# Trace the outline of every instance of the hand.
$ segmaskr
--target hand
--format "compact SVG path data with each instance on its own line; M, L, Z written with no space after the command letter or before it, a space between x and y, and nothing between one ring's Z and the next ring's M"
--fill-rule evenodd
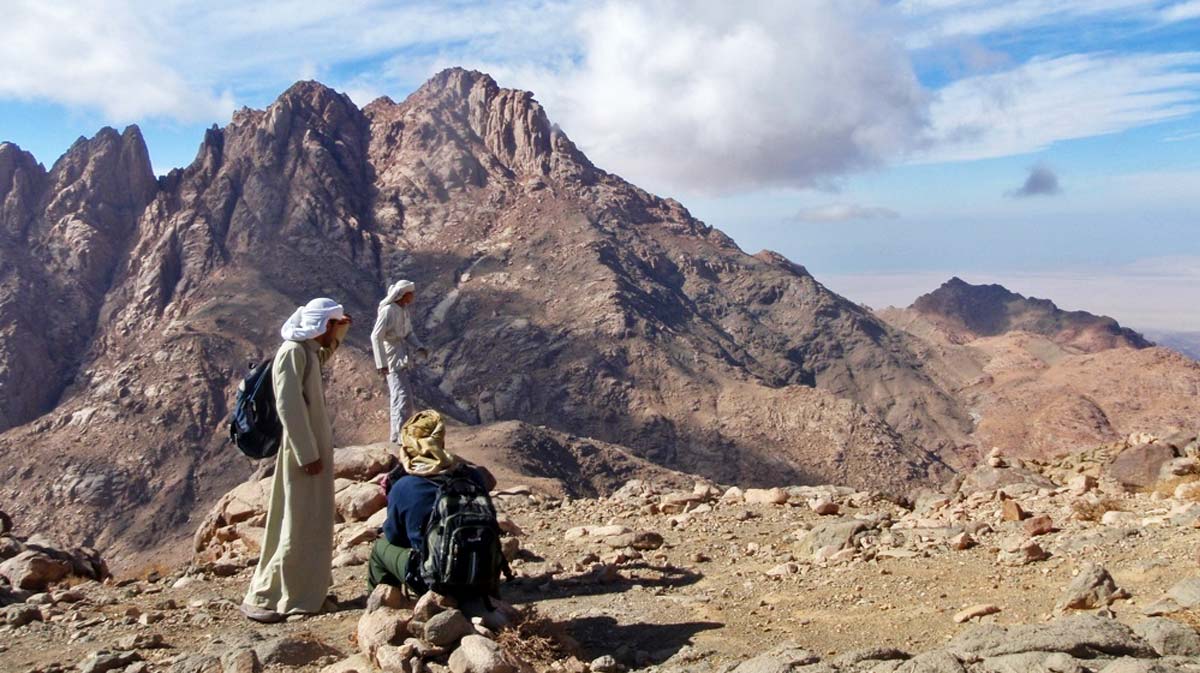
M384 496L388 496L388 490L386 484L388 473L383 473L370 480L370 483L373 483L379 487Z
M378 368L378 372L385 380L388 374L388 368L384 367L382 368Z
M424 359L429 356L429 352L427 348L421 347L417 349L416 353L419 358Z
M321 474L323 467L322 460L318 459L310 463L302 466L302 470L307 474L311 476L315 476Z

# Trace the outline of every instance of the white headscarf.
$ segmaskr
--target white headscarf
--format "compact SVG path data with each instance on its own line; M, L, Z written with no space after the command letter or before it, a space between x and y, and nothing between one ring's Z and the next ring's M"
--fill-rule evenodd
M326 330L329 320L340 320L344 315L343 306L328 298L317 298L298 308L284 324L281 329L281 335L284 340L303 341L317 337L323 334Z
M415 285L412 281L406 280L400 280L389 287L387 295L379 304L381 308L394 302L401 298L406 292L415 292Z

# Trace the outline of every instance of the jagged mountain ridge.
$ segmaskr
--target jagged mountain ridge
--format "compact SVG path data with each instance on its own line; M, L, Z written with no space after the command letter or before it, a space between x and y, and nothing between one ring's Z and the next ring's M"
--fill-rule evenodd
M469 424L514 418L623 445L660 464L724 479L843 482L898 487L943 476L965 442L966 416L911 355L908 337L823 287L802 268L773 253L746 256L728 237L694 219L678 202L657 198L597 168L549 121L530 93L501 89L488 76L456 69L441 73L400 104L383 98L360 110L346 97L312 81L296 84L265 110L240 110L227 127L208 130L193 164L153 182L140 133L107 131L71 149L45 177L31 156L6 143L0 163L6 287L35 287L41 274L70 280L73 267L44 266L29 270L18 262L43 229L83 227L86 245L49 237L98 266L90 299L63 313L77 341L36 350L37 325L13 322L3 386L20 385L39 362L78 352L79 360L62 362L59 389L24 407L13 405L0 445L5 461L3 496L38 525L79 526L95 543L128 550L162 545L180 523L250 471L225 445L220 426L240 363L275 349L278 325L294 305L316 295L335 295L358 319L329 379L338 443L378 439L385 428L384 393L365 350L374 305L386 281L406 275L419 283L418 324L435 355L418 376L419 397ZM0 312L34 316L40 300L24 289L0 297ZM128 176L126 188L107 189L112 174ZM119 172L75 169L114 161ZM76 203L68 214L47 204ZM107 219L77 221L94 210ZM56 474L54 488L33 487Z

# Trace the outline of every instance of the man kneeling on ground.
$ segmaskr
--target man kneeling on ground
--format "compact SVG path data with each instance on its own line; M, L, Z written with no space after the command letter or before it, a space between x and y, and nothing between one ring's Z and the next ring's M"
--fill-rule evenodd
M403 476L385 481L388 502L383 534L373 546L368 569L368 593L381 583L410 589L419 594L431 589L460 598L485 598L496 595L500 572L508 570L500 549L498 524L488 491L495 486L495 479L484 469L469 464L444 449L444 425L437 411L427 410L413 415L403 426L400 439Z

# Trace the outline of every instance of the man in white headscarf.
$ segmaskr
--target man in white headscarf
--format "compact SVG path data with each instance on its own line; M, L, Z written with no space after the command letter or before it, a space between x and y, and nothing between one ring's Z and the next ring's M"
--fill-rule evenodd
M323 611L331 582L334 516L333 438L323 391L321 369L337 349L352 321L341 305L330 299L318 298L297 309L280 330L284 342L274 358L271 374L278 414L283 427L282 439L277 458L260 558L241 609L248 618L262 622L277 622L292 614L311 614Z
M427 352L414 332L408 307L414 299L415 284L408 280L400 280L389 287L387 295L379 304L378 314L371 336L372 348L377 369L386 379L390 393L390 442L399 443L401 427L413 411L412 391L409 371L414 359L409 352L410 346L420 358L427 356Z

